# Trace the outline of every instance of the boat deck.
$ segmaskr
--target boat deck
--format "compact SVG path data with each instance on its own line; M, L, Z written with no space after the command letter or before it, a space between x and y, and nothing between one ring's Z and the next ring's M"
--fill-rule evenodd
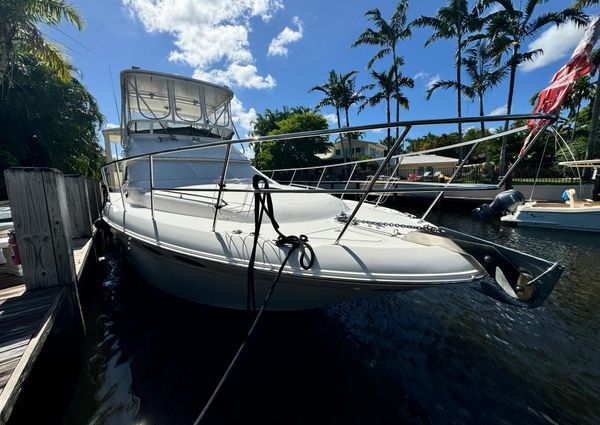
M63 300L66 295L66 288L62 286L26 291L23 277L8 274L4 268L0 266L0 424L6 423L22 387L34 364L51 330ZM93 239L89 238L73 239L73 251L78 281L83 271L84 265L93 247Z

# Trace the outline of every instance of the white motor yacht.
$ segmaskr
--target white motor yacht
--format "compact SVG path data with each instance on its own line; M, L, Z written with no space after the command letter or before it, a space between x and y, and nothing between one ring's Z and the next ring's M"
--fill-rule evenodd
M566 161L558 164L575 168L594 168L593 178L596 182L593 189L592 199L579 199L575 189L566 190L566 199L564 203L536 201L531 200L517 207L515 212L501 217L501 221L522 226L552 228L559 229L583 231L600 232L600 201L596 200L600 195L600 188L598 182L598 168L600 168L600 159L592 160Z
M357 200L341 199L333 195L344 190L322 190L278 184L258 171L238 148L241 143L287 140L319 135L315 132L233 141L235 131L230 114L230 103L234 94L228 88L180 76L133 69L121 72L122 106L120 136L123 158L110 162L103 170L106 194L102 220L121 238L131 263L147 282L165 292L193 302L235 309L255 308L261 304L283 264L280 278L269 305L269 310L292 310L305 309L389 292L479 282L486 293L500 300L527 307L538 307L552 290L563 270L560 265L447 229L436 227L422 219L381 206L363 202L371 193L372 185L352 192L359 195ZM394 147L399 145L411 126L428 123L396 123L405 129ZM346 129L344 132L387 127L380 124ZM373 179L373 184L390 160L387 155ZM303 237L292 244L281 235ZM478 118L463 118L463 122L476 122ZM267 211L259 215L262 200ZM328 130L321 134L332 134L339 130Z

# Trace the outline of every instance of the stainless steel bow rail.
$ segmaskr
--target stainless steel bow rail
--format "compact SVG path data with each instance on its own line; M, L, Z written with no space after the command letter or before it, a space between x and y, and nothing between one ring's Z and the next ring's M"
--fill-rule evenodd
M212 230L215 231L221 202L225 192L260 193L299 193L305 194L318 193L338 194L342 197L348 194L361 195L349 218L344 224L334 244L338 244L355 217L363 203L372 195L379 195L376 205L381 202L382 196L404 192L437 192L438 194L421 219L422 222L446 190L492 190L499 189L549 126L557 120L558 116L549 114L522 114L512 115L416 120L356 126L336 129L318 130L233 140L223 140L179 148L169 149L151 153L133 156L111 162L102 168L103 180L110 191L120 191L123 210L127 210L123 185L123 173L129 162L147 160L149 168L149 185L151 217L154 221L155 212L154 192L158 190L165 192L211 192L215 200ZM273 176L276 172L289 171L293 172L290 187L297 172L301 170L322 170L317 187L307 187L314 190L302 190L296 186L285 189L239 189L226 187L227 172L231 160L232 144L258 144L266 142L278 142L325 136L336 134L346 134L389 128L404 128L385 157L344 163L311 167L267 170ZM510 168L497 184L457 184L453 182L478 146L486 141L527 130L527 125L474 140L431 149L394 155L412 128L433 125L444 125L464 123L543 120L544 124L536 133L526 148L525 154L515 160ZM216 188L183 188L155 186L154 159L171 154L214 148L225 147L222 172L216 183ZM448 181L443 183L414 183L403 181L400 188L394 181L394 175L403 159L407 157L453 149L467 146L471 147L468 153L458 165L455 171ZM343 189L326 189L319 186L328 168L353 166ZM365 188L350 189L349 185L358 165L367 162L380 163L372 178L362 182ZM392 159L397 159L397 164L388 179L380 182L380 178ZM208 161L201 158L184 158L190 161ZM384 188L375 188L377 183L384 183Z

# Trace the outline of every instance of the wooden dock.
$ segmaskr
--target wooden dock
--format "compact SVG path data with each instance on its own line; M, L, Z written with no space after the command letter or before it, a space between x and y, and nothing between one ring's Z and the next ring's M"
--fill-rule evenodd
M101 207L99 192L93 185L98 183L82 177L68 177L55 170L45 169L12 169L5 172L14 224L17 234L17 244L22 258L23 276L8 273L8 268L0 266L0 425L6 424L28 376L58 317L61 322L66 317L70 323L60 325L85 331L77 287L89 255L94 250L93 241L95 233L91 221L98 216Z

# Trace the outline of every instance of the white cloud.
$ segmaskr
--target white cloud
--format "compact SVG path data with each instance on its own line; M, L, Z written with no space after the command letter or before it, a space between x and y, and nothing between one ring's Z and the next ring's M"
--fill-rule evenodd
M234 122L238 128L239 135L241 138L245 138L249 137L249 134L252 129L257 116L256 110L253 108L248 109L250 110L245 110L241 101L235 96L234 97L231 102L231 112ZM245 131L240 131L241 128Z
M292 17L292 22L297 26L297 30L295 31L286 26L276 37L272 39L268 49L268 55L271 56L281 55L282 56L287 56L288 52L287 45L298 41L303 37L303 28L302 21L296 16Z
M283 7L282 0L121 0L133 16L141 21L148 32L168 33L174 36L176 49L170 53L169 60L185 63L195 68L195 73L216 82L230 85L235 84L251 88L269 88L275 86L275 81L271 75L263 76L258 74L249 44L248 34L251 30L250 18L259 17L265 22L269 20L275 12Z
M483 16L485 17L497 12L504 10L504 8L498 3L493 3L493 4L490 8L486 10Z
M323 114L323 117L326 119L329 124L337 126L337 115L333 113L326 113L328 114Z
M419 72L413 76L413 79L416 81L420 79L428 79L430 76L430 74L426 72L422 71Z
M241 87L260 89L269 88L273 88L277 83L270 74L265 77L258 75L256 66L251 64L243 65L236 63L231 63L225 70L221 69L213 69L206 71L199 69L195 70L193 77L197 79L209 81L218 84L228 85L235 84Z
M107 123L104 125L104 129L106 129L119 128L120 126L119 124L111 123Z
M530 43L528 47L530 50L537 49L542 49L544 53L537 56L531 61L526 63L521 66L521 70L528 72L547 65L571 54L575 47L582 39L586 28L578 28L574 23L567 23L558 27L554 26L544 31L537 39Z
M439 74L435 74L437 75L432 76L427 83L427 89L431 89L433 85L437 82L441 80L441 76Z
M488 114L492 116L503 115L507 113L507 104L505 104L496 108L491 112Z

